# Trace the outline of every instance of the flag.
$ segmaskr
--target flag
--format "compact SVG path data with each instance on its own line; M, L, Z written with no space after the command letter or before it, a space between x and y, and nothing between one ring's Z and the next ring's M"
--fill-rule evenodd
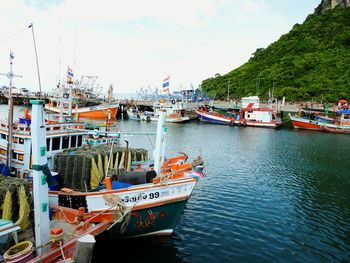
M11 50L10 52L10 60L13 60L14 58L14 54Z
M168 77L163 80L163 92L169 92L169 84L170 74Z
M67 74L67 80L68 82L72 82L73 76L74 76L73 71L68 65Z

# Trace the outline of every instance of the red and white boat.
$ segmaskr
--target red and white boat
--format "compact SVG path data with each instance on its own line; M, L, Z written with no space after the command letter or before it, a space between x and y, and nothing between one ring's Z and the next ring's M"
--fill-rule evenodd
M240 115L236 116L235 125L240 126L260 127L271 128L276 128L282 125L282 120L278 115L276 110L271 107L260 107L260 101L258 96L251 96L249 97L245 97L241 99L241 105Z
M336 120L334 123L328 123L323 126L323 130L327 132L345 134L350 134L350 110L348 109L345 109L337 111L337 114L341 114L340 115Z
M291 115L289 116L292 122L293 127L299 129L318 130L322 130L324 125L326 124L326 122L322 122L317 120L313 120L301 117L295 116L291 116Z

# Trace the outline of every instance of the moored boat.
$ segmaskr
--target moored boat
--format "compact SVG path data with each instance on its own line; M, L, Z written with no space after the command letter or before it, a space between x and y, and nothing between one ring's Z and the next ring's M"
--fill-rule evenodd
M112 119L116 117L119 106L120 105L116 103L114 104L104 104L88 107L79 107L81 108L76 107L72 108L71 113L71 115L76 115L80 118L107 118L109 115ZM49 111L51 111L55 113L61 113L61 108L59 104L56 104L51 102L51 103L45 105L45 109ZM68 107L66 104L63 109L65 114L68 114Z
M277 112L277 111L272 108L272 106L268 107L260 107L260 101L259 97L255 96L251 96L249 97L245 97L241 99L241 106L240 113L235 120L235 125L240 126L260 127L269 128L276 128L282 125L282 121Z
M334 123L327 123L323 126L323 130L327 132L337 133L344 134L350 134L350 110L348 109L344 109L337 111L337 113L339 115L336 119Z
M292 122L293 127L299 129L319 130L322 130L323 126L327 123L321 121L313 120L306 118L295 116L291 116L291 115L289 116Z
M171 234L191 194L198 179L203 177L201 157L191 163L186 163L187 158L186 154L164 160L164 146L166 135L166 129L163 125L165 118L165 112L160 112L160 119L158 123L156 146L154 153L154 161L144 162L142 155L137 154L129 147L124 148L112 147L109 153L109 159L93 157L89 160L90 155L76 153L73 157L68 151L60 160L66 161L70 158L86 163L91 162L91 171L89 176L80 174L83 169L78 170L72 167L67 175L67 170L63 168L61 175L67 188L60 191L50 191L50 205L55 216L61 217L63 212L68 219L74 218L78 212L78 207L82 204L86 212L85 216L95 223L109 222L114 225L101 235L108 238L131 237L150 235L167 235ZM93 188L91 183L91 191L85 191L75 190L70 188L69 181L75 181L74 177L97 182ZM66 177L75 174L72 180ZM96 152L101 152L97 148Z
M152 121L158 121L159 117L159 113L162 111L166 111L166 117L165 122L171 122L176 123L185 122L197 118L197 115L195 109L195 104L184 101L172 99L173 100L168 100L161 99L153 104L153 114L149 114L141 113L141 120Z
M201 122L202 121L216 124L233 125L234 125L234 117L235 115L231 113L224 114L215 112L213 111L211 112L204 109L201 109L196 111L198 116Z

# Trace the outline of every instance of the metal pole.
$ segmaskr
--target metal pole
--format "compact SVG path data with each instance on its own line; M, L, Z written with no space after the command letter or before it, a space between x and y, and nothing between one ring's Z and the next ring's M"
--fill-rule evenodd
M29 27L30 28L32 29L32 33L34 44L35 53L36 59L37 72L38 76L39 88L39 98L41 98L42 97L41 84L40 74L39 67L38 57L35 38L34 31L34 27L32 22Z
M162 145L164 137L164 129L163 129L165 121L165 117L166 113L164 110L160 110L159 113L158 123L157 127L157 131L156 144L153 156L154 156L154 169L156 172L158 176L161 171L161 167L164 160L163 151Z

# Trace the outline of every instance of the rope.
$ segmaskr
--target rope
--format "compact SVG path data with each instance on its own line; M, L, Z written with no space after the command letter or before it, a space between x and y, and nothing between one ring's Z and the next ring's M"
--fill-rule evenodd
M0 45L1 44L14 37L21 33L27 29L31 27L29 26L27 27L26 27L23 29L11 35L0 41Z

